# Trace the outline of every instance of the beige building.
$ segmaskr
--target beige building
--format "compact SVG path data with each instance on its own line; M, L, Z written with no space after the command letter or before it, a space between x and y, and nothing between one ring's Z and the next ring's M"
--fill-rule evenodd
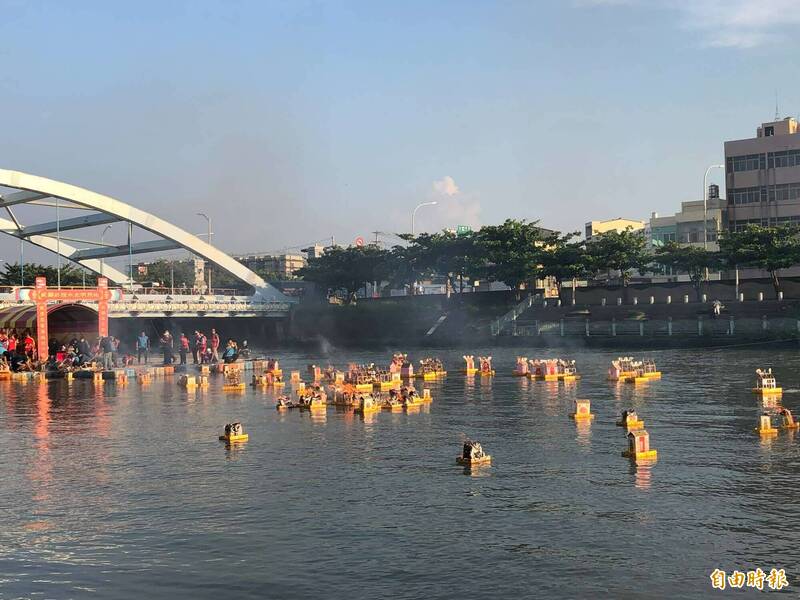
M703 200L681 202L681 211L673 215L663 216L653 213L646 231L646 237L651 247L660 247L670 242L699 247L703 247L703 237L704 227L703 223L704 211ZM711 184L707 203L706 228L708 236L707 249L713 251L718 250L717 240L719 231L726 227L727 215L725 200L719 198L719 187Z
M731 230L741 229L748 224L769 225L800 225L800 133L797 120L788 117L782 120L764 123L757 128L756 137L725 142L724 146L726 162L726 179L728 207L728 225Z
M280 255L248 255L236 257L240 262L252 270L261 273L265 273L272 274L282 279L290 279L294 277L295 272L302 268L306 265L307 261L305 256L300 254L282 254Z
M630 227L634 231L640 231L644 230L646 223L642 221L620 218L618 218L602 221L591 221L586 223L585 228L585 237L588 242L593 236L612 231L622 232Z

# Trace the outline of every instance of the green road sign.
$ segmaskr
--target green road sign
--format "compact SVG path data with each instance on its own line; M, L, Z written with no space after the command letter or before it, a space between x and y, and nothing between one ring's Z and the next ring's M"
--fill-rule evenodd
M463 236L468 234L472 231L470 227L465 225L458 225L456 229L456 232L457 236Z

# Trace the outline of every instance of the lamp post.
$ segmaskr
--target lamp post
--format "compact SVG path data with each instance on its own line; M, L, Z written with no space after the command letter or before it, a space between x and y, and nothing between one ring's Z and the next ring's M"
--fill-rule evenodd
M106 225L101 234L100 239L101 246L105 245L104 244L104 237L106 233L112 226L112 225L108 224L110 225ZM104 264L104 258L101 258L100 267L100 274L101 278L103 276Z
M703 182L703 218L704 216L703 225L703 232L704 236L703 241L703 247L704 251L707 250L707 212L708 190L708 184L707 182L710 171L716 168L725 169L725 165L715 164L708 167L705 172ZM705 280L708 281L709 275L708 267L705 268ZM715 220L715 232L717 232L718 226L718 220Z
M203 213L196 213L197 215L202 217L206 219L207 223L207 242L210 246L211 242L211 238L212 234L211 229L211 221L207 214ZM208 276L208 291L210 295L212 293L211 270L211 266L209 263Z
M414 235L415 231L415 215L418 209L425 206L431 206L439 204L437 201L430 201L428 202L424 202L417 205L412 212L411 219L411 234Z

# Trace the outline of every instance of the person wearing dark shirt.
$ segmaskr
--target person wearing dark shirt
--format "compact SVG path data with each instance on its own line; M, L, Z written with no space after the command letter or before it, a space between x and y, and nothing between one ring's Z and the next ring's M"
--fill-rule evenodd
M11 357L10 362L10 367L13 372L17 372L26 371L30 370L29 359L25 353L23 348L18 348Z
M105 370L111 370L113 366L113 362L114 346L112 338L107 335L100 340L100 349L102 354L103 368Z
M163 357L164 365L170 365L173 363L174 359L173 353L174 349L173 344L173 339L169 331L165 331L163 335L160 340L163 352Z

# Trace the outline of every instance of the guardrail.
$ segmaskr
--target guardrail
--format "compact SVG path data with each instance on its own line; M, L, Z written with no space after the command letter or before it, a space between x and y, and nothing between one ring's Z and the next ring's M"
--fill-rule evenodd
M587 318L537 319L532 323L515 327L511 335L517 337L539 337L543 338L570 337L597 338L628 338L687 337L733 337L738 336L771 338L778 337L800 337L800 319L793 317L763 315L759 317L736 317L732 315L713 317L699 315L694 318L625 319L597 320Z
M504 315L490 324L491 334L495 336L499 335L507 323L515 321L523 313L533 305L534 295L528 295L526 298L516 305Z
M153 312L166 313L250 313L267 314L289 312L292 303L282 302L176 302L155 301L139 302L111 301L108 306L110 315L125 313L149 313ZM12 307L36 306L33 302L4 299L0 299L0 310ZM96 307L96 302L80 302L91 307Z
M109 314L124 312L136 313L141 312L196 312L200 313L217 312L256 312L260 313L283 312L288 312L291 305L287 303L264 303L234 302L127 302L109 302Z

